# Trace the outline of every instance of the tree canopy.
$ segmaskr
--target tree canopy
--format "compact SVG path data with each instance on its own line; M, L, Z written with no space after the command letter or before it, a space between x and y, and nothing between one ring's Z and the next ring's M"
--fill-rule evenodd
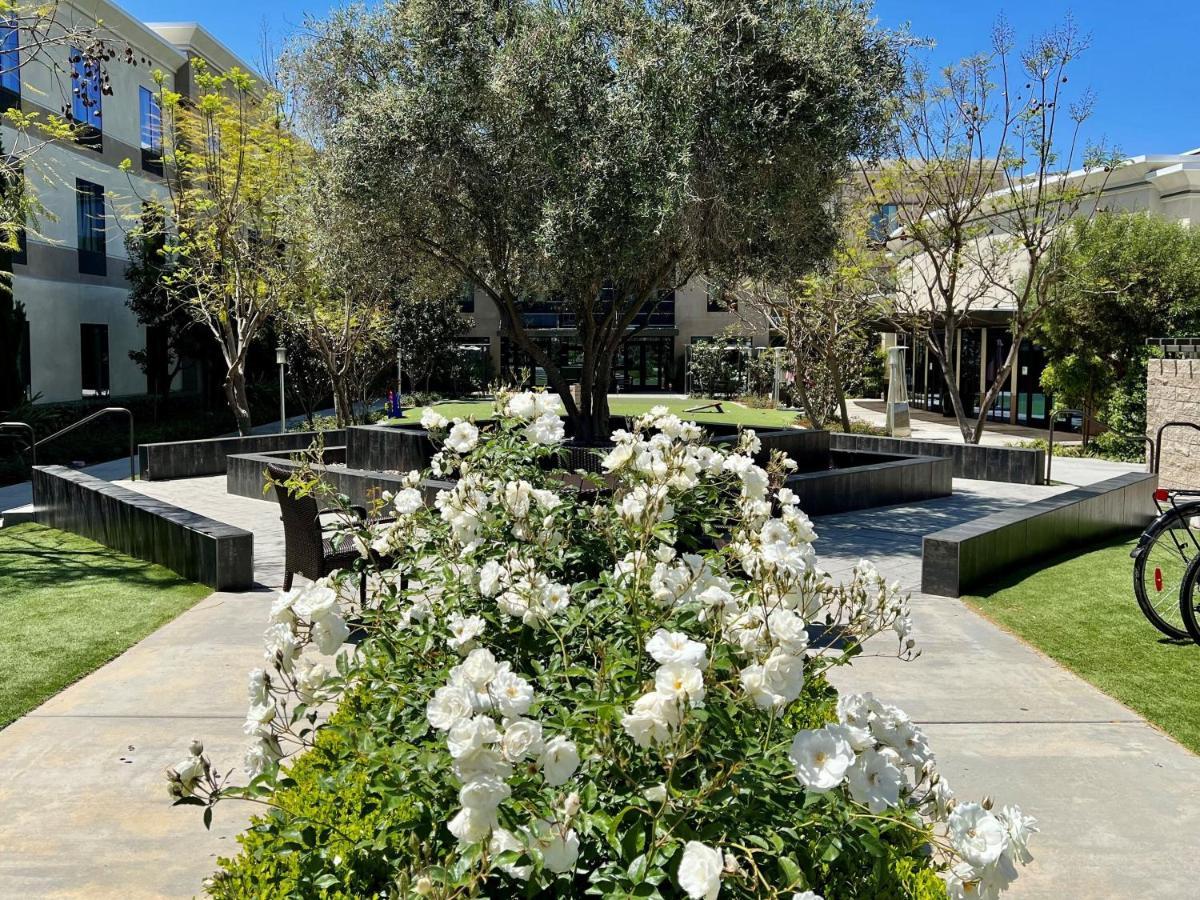
M389 235L403 252L419 252L476 284L499 309L504 333L546 370L582 437L608 433L607 398L613 354L639 323L638 313L698 272L746 275L824 257L834 239L828 202L851 156L873 154L888 120L889 102L901 79L901 59L891 35L875 29L868 4L843 0L666 0L657 3L628 0L392 0L372 10L352 6L313 26L284 63L315 141L326 147L337 191L357 201L363 225ZM577 324L583 351L582 403L576 404L560 371L523 326L522 307L531 300L558 302Z

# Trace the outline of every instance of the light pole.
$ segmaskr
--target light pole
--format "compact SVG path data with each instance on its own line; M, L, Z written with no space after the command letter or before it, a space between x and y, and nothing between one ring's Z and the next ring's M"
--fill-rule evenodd
M396 408L394 414L398 419L403 413L403 352L402 347L398 343L397 354L397 379Z
M280 420L280 434L284 434L286 430L285 382L285 369L287 361L287 350L282 344L276 347L276 361L279 367Z

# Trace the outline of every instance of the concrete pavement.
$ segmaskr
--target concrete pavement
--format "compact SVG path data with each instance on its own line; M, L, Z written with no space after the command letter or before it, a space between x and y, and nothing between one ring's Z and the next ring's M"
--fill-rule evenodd
M131 487L254 531L257 590L244 593L214 593L100 669L70 687L0 733L0 898L122 898L192 897L202 893L201 882L215 869L217 857L237 853L236 835L245 828L253 808L229 801L217 806L211 831L205 831L198 808L170 806L162 770L186 757L189 740L198 736L217 765L240 769L245 742L246 674L262 660L262 635L274 594L282 579L282 535L276 503L226 496L223 476L183 481L127 483Z
M1032 843L1035 860L1008 894L1015 900L1190 898L1200 893L1200 859L1195 852L1200 825L1200 759L1137 715L955 599L920 594L920 541L927 531L1065 489L955 481L956 496L923 504L817 518L818 550L822 566L833 573L845 573L861 556L875 561L882 572L913 593L913 618L922 655L911 664L865 654L849 667L832 672L832 680L840 689L868 691L901 707L926 728L945 777L960 796L979 798L991 793L998 803L1014 802L1038 819L1042 831ZM879 639L879 653L894 653L894 640Z

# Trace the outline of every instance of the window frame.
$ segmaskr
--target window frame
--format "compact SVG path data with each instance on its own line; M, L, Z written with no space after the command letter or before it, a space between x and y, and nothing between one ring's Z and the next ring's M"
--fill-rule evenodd
M107 276L107 225L106 198L104 186L77 177L76 185L77 240L78 266L80 274ZM85 228L85 221L93 222L99 218L99 228L91 227Z
M144 86L139 86L139 135L142 169L160 176L164 176L163 157L163 131L161 101L155 92Z
M98 151L102 151L103 126L102 120L103 108L100 70L94 66L90 77L85 74L86 65L82 51L75 47L70 47L70 60L72 75L71 120L79 129L76 139L77 144ZM94 95L94 103L90 107L86 103L85 85Z

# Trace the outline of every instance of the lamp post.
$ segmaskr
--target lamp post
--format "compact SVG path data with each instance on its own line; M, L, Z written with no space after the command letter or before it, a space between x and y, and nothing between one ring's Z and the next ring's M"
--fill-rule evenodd
M403 352L402 348L398 343L397 354L397 376L396 407L393 414L398 418L403 414Z
M280 422L280 434L284 434L286 430L285 382L285 369L287 361L287 350L282 344L276 347L276 361L279 367Z

